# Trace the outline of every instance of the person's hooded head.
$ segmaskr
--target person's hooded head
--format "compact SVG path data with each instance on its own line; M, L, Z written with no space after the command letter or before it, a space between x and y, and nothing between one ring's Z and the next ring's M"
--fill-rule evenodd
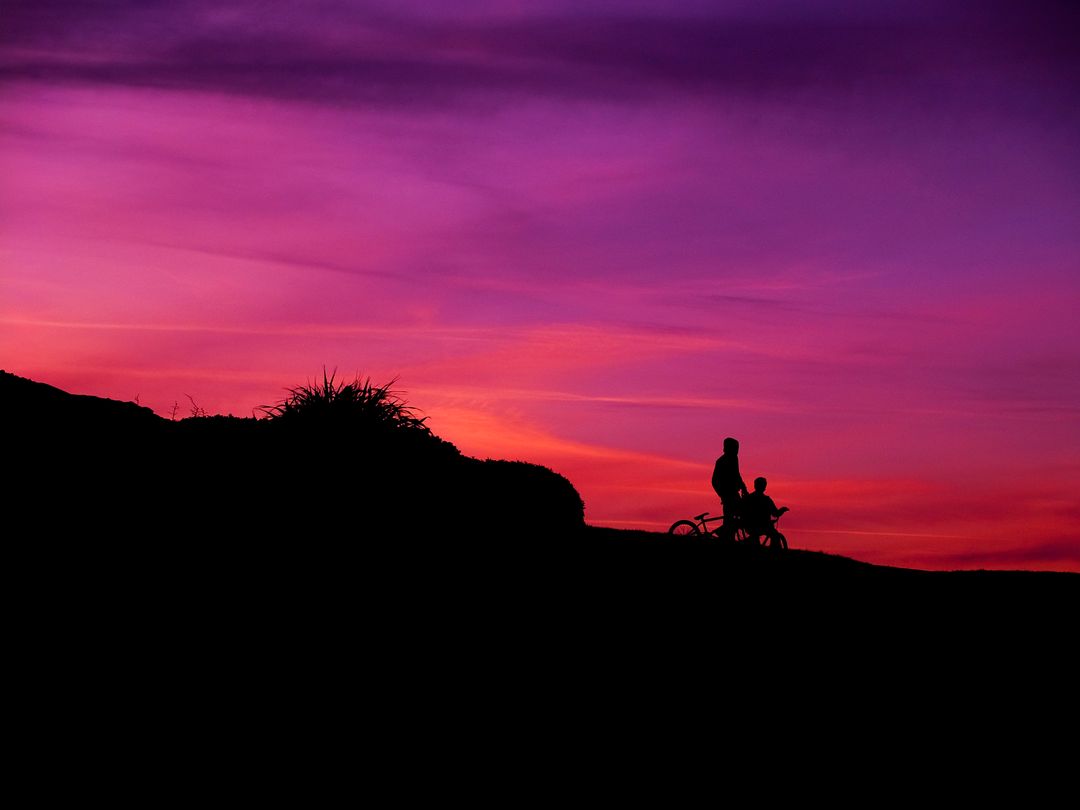
M723 448L725 454L737 455L739 448L739 442L733 438L729 437L724 439Z

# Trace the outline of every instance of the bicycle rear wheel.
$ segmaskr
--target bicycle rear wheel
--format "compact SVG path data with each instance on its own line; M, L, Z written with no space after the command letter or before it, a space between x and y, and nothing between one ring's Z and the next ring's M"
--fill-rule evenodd
M697 525L690 521L686 520L681 520L676 522L669 528L668 533L675 536L696 536L700 534L700 530L698 529Z

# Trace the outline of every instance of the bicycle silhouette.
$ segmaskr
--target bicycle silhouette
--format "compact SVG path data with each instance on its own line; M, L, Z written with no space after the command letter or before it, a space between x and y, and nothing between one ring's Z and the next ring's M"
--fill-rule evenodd
M725 528L723 515L708 517L710 513L706 512L696 516L691 520L679 520L672 524L667 533L681 537L705 536L724 540L732 540L737 543L753 545L764 545L763 536L774 547L779 540L780 548L787 548L786 538L775 529L780 517L770 518L774 531L773 535L775 539L771 540L768 534L760 530L751 530L743 524L737 515L732 519L733 527ZM709 523L720 523L721 525L712 529L708 528Z

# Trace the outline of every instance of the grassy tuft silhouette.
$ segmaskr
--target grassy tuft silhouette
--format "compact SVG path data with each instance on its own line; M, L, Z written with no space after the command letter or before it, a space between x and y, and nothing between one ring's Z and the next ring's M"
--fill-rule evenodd
M337 381L336 370L328 375L324 367L322 382L316 381L287 389L288 395L276 405L261 406L257 409L268 419L285 423L304 422L344 424L362 428L390 430L418 430L429 434L430 430L426 425L427 417L418 417L416 411L405 402L394 388L397 377L382 386L373 384L370 377L364 378L359 375L351 382Z

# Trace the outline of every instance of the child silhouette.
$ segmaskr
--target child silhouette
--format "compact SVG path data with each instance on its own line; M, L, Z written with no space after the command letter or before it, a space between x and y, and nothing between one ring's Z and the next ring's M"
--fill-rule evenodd
M790 509L787 507L777 508L773 499L765 494L767 479L759 477L754 480L754 491L743 498L741 505L742 522L750 537L756 539L763 536L769 539L771 547L787 549L786 538L776 528L772 518L778 518Z

